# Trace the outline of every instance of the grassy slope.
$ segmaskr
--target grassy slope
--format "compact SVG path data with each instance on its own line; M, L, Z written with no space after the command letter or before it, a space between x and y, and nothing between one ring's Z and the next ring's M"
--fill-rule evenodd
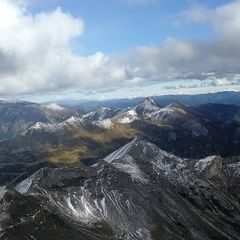
M48 149L48 157L51 163L57 164L72 165L78 164L82 159L91 158L98 158L102 157L106 154L116 149L115 145L119 145L118 142L121 143L121 140L126 142L138 135L139 133L138 131L130 127L130 125L124 124L126 125L119 124L114 128L106 130L100 129L89 130L81 129L67 129L66 133L68 137L67 144L63 144L63 147L52 148Z

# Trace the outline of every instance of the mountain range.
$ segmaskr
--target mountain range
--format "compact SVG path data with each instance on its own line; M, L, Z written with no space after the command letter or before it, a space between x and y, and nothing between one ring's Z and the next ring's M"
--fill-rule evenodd
M181 158L162 150L155 145L140 138L136 138L90 167L84 167L80 169L60 168L58 169L44 168L18 184L0 188L0 239L74 239L78 240L109 239L140 239L144 240L173 239L239 239L240 231L239 185L240 169L240 157L223 158L219 156L211 156L201 159L195 159Z
M43 105L25 102L7 103L1 103L0 134L1 138L0 153L0 161L1 175L0 182L4 183L22 179L28 176L38 169L45 166L78 166L94 164L100 158L105 156L135 137L140 136L147 140L152 142L162 149L182 157L199 158L215 154L225 156L238 155L240 139L240 107L234 105L218 104L211 103L197 106L187 106L178 102L173 102L164 107L151 98L146 98L135 106L121 109L113 109L105 107L100 107L93 111L87 112L80 108L70 108L56 104Z
M240 106L240 93L236 91L223 91L225 92L220 92L200 94L196 94L188 95L184 94L178 95L165 95L153 96L153 99L158 103L165 106L173 102L180 102L186 105L196 105L194 106L201 105L210 103L227 104L231 104L235 105ZM56 102L67 106L79 106L89 111L94 110L100 106L108 107L113 109L124 108L132 107L144 100L144 97L137 97L133 98L124 98L104 100L90 100L84 101L74 100L68 99L70 100L60 100Z

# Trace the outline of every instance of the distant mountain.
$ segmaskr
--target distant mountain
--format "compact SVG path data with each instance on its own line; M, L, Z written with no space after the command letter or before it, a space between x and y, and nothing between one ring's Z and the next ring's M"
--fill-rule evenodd
M200 114L195 110L182 104L178 103L172 103L165 107L160 107L152 98L148 98L133 107L126 110L127 111L122 111L112 118L121 123L131 123L137 120L141 120L150 122L158 124L158 125L163 124L167 126L171 126L189 130L192 134L197 136L200 135L208 135L208 131L206 127L202 124L199 118Z
M116 105L112 109L108 107L99 107L95 110L87 113L80 107L68 107L54 103L44 104L39 104L27 102L10 102L0 101L0 141L13 138L20 134L36 123L53 124L57 124L73 117L81 117L86 120L91 121L100 121L104 119L114 119L121 123L130 123L135 120L144 119L166 122L174 122L180 124L185 124L185 127L199 130L202 129L200 134L207 134L202 125L197 121L204 116L208 119L210 118L215 121L219 120L234 120L238 121L240 118L238 103L238 99L239 93L231 92L189 96L163 96L145 99L119 100L124 102L123 107L115 109ZM202 99L202 102L221 102L228 103L231 99L232 103L236 102L236 105L226 106L222 108L222 104L213 103L195 106L200 103L197 98ZM109 125L109 121L103 123L103 127ZM117 100L112 100L111 104L115 104ZM84 107L88 108L88 102ZM185 101L189 104L184 105ZM189 105L194 105L194 109L193 106L189 107ZM107 102L104 103L108 106Z
M226 91L226 92L206 93L206 94L182 95L175 95L157 96L156 99L157 102L161 101L163 105L166 105L172 102L179 102L186 105L191 106L195 105L194 106L206 104L210 103L229 104L240 106L240 92Z
M146 98L145 100L139 103L135 106L131 108L126 109L125 112L123 109L120 113L113 117L113 119L121 123L130 123L136 120L143 120L147 118L154 112L160 109L160 108L155 101L151 98Z
M31 124L36 122L39 121L43 122L47 122L49 121L47 117L39 104L24 102L1 102L0 105L0 139L7 139L17 135L21 130L25 129L31 125Z
M240 121L240 107L230 104L232 105L220 104L213 103L211 104L207 104L201 105L196 108L198 112L202 113L206 117L214 121L230 121L234 120L236 121Z
M165 106L173 102L179 102L186 105L191 106L195 105L196 106L210 103L229 104L240 106L240 92L226 91L227 92L208 93L204 94L186 95L166 95L154 96L152 97L156 102L162 106ZM98 107L103 106L113 109L125 108L132 107L144 100L144 97L137 97L139 98L127 99L115 99L99 101L79 101L73 100L59 101L59 103L64 104L71 106L79 106L89 111L96 110Z
M23 131L30 127L31 125L37 123L35 122L49 123L62 121L73 116L80 116L82 111L71 108L67 108L54 103L46 105L42 105L34 103L28 102L12 102L0 101L0 141L12 138L18 135Z
M132 239L147 240L170 239L196 239L201 240L224 239L239 239L240 231L239 211L240 191L239 185L240 177L240 157L222 158L218 156L211 156L201 159L184 159L162 150L152 143L139 139L135 139L106 157L92 168L72 169L61 168L57 169L44 168L20 183L10 188L5 186L0 187L0 239L46 239L61 240L65 239L88 240Z
M131 108L119 110L113 110L109 108L103 107L98 108L96 111L91 112L84 115L80 118L73 117L64 121L60 123L42 123L38 122L30 127L27 132L37 131L50 132L62 132L66 130L66 128L81 127L84 125L91 125L106 128L116 127L113 123L128 124L132 123L135 121L142 121L153 122L159 124L163 124L189 130L192 134L197 136L204 135L208 135L208 131L206 127L202 124L199 118L201 114L196 110L179 103L172 103L165 107L161 107L151 98L147 98L135 106Z
M54 103L48 103L50 104L45 104L41 105L41 108L44 112L50 122L60 122L72 117L78 117L84 114L85 112L85 110L78 108L68 107Z
M135 109L138 115L143 116L141 117L145 118L153 112L159 110L160 106L156 103L154 99L150 97L147 97L146 99L135 106Z

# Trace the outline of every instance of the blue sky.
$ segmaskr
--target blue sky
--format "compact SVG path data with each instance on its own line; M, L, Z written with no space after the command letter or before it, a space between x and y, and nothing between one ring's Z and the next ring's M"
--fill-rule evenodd
M210 0L206 1L196 0L100 0L1 0L0 5L0 67L0 98L17 98L40 101L45 101L65 98L84 99L99 99L167 94L196 93L229 90L239 90L240 80L240 69L239 65L240 55L240 0Z
M191 24L179 26L174 23L174 19L186 9L192 6L203 5L210 8L214 8L230 1L222 0L195 1L183 0L173 0L169 1L157 0L147 4L131 3L126 0L103 0L99 1L93 0L44 0L32 2L29 8L31 12L37 13L43 11L51 11L55 9L59 6L66 11L71 13L72 15L83 19L85 23L86 28L83 35L74 41L75 50L85 55L93 54L98 51L106 53L112 53L143 45L160 45L166 38L171 37L186 39L194 39L196 38L203 39L207 37L211 34L211 27L207 24Z

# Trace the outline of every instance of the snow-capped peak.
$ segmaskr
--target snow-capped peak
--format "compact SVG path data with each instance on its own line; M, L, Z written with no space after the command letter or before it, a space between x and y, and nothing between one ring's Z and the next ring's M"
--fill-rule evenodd
M155 101L152 97L148 97L146 98L145 98L144 102L146 103L150 103L156 105L157 105Z
M159 109L158 105L151 97L147 97L144 101L139 103L136 107L139 108L144 108L144 109L153 111Z
M120 148L105 158L103 160L107 162L128 173L134 178L142 181L146 180L140 170L142 165L151 167L157 174L160 172L166 175L176 171L177 168L183 167L184 164L183 159L180 158L159 148L154 144L141 139L138 137L133 140ZM128 169L126 169L126 164L127 166Z
M118 122L123 123L130 123L137 120L143 119L147 119L152 116L150 115L152 114L160 109L160 108L157 104L152 98L148 97L142 102L141 102L134 107L126 109L126 110L121 112L114 117Z
M173 161L178 162L180 158L177 157L172 154L160 149L154 144L141 139L141 137L135 137L134 139L111 154L107 156L107 157L103 159L108 162L111 162L117 159L119 159L125 156L125 155L129 155L138 156L139 160L143 155L150 156L154 159L155 157L158 158L171 158Z
M136 106L134 108L136 111L140 116L140 117L147 118L149 117L151 113L158 111L160 108L157 104L152 98L149 97L144 100L144 101L140 103Z

